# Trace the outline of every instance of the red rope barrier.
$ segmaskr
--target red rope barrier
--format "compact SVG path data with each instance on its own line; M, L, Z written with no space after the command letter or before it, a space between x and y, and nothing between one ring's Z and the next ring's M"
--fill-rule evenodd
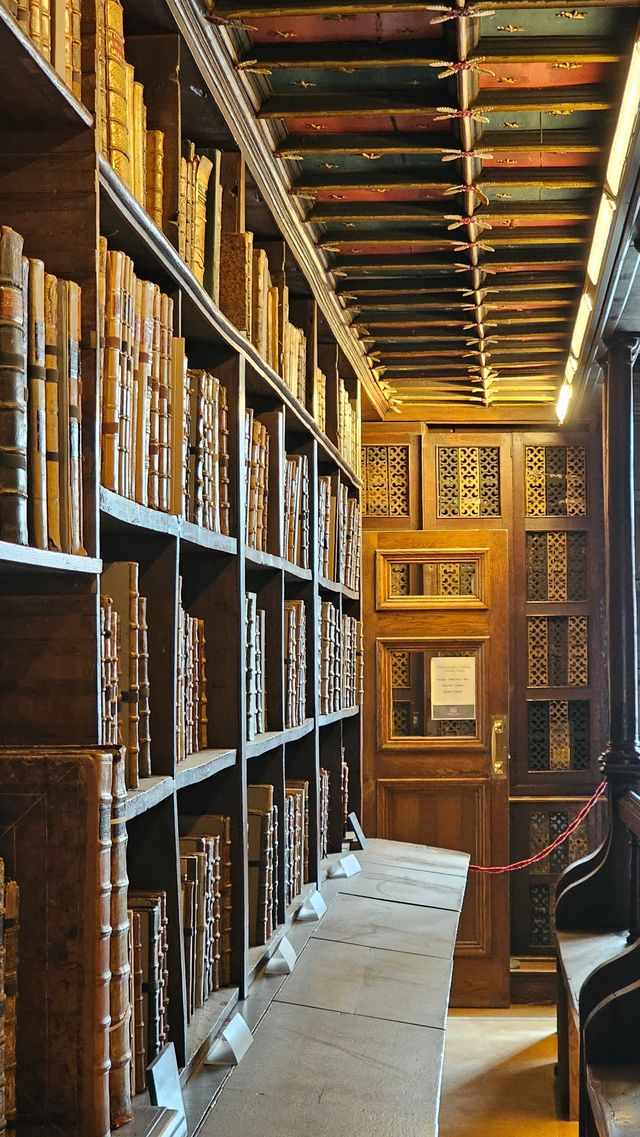
M471 864L469 867L471 871L493 874L511 872L521 870L548 857L553 851L567 840L571 835L583 822L607 788L607 781L603 780L593 795L565 830L547 847L531 857L508 865L488 867Z

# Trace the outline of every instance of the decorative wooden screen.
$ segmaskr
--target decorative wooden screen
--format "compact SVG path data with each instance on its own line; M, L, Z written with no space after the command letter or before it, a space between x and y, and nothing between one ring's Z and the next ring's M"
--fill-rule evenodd
M526 533L526 540L527 602L564 602L583 601L587 599L587 532L537 531Z
M512 954L526 956L547 956L553 954L554 914L555 889L558 877L569 864L593 851L603 839L606 823L606 805L600 802L584 826L579 829L547 858L536 863L525 873L514 874L512 885ZM584 803L584 799L576 800L557 798L512 803L511 818L514 857L523 859L539 853L566 829Z
M525 483L526 515L530 517L539 516L585 516L587 511L586 466L586 450L584 446L542 445L533 446L525 446Z
M500 479L500 447L456 446L437 446L437 515L441 518L499 517L501 510Z
M528 686L533 688L546 687L587 686L588 682L588 618L584 616L530 616L527 621L528 665Z
M409 445L366 445L362 447L363 516L386 518L410 518L410 449Z
M527 748L528 768L531 772L570 770L588 770L590 763L589 702L585 700L542 700L528 702L528 744Z

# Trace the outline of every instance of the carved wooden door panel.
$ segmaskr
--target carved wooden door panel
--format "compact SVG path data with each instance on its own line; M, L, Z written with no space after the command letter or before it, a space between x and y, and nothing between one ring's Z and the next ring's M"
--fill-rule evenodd
M393 531L366 533L364 548L364 609L372 615L365 624L365 752L368 756L364 784L364 813L366 832L383 837L465 850L479 864L504 864L508 859L508 787L509 611L508 534L502 529L465 530L433 532ZM507 877L471 874L460 927L454 977L454 1001L461 1005L507 1005L509 998L509 926Z

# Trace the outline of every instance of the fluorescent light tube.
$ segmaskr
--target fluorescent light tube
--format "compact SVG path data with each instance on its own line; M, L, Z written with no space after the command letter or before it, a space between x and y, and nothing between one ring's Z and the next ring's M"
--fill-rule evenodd
M609 157L606 176L606 182L613 195L618 195L630 142L634 127L640 101L640 40L634 46L617 124Z
M572 386L565 382L561 386L556 406L556 414L560 425L564 422L572 395Z
M569 355L565 369L565 377L568 383L572 382L578 367L578 362L573 355Z
M587 274L591 282L595 285L598 281L608 242L609 235L616 206L615 202L605 191L602 195L596 221L587 268Z
M571 342L571 350L576 359L579 357L590 317L593 310L593 302L589 294L584 292L581 297Z

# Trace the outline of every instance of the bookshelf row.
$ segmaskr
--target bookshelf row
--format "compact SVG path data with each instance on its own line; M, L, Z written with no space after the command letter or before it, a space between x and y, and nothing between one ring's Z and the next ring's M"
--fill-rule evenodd
M181 29L167 0L0 0L0 706L0 829L0 856L20 887L17 1071L18 1129L26 1137L54 1128L70 1137L105 1137L111 1131L144 1133L149 1109L146 1066L168 1042L174 1045L183 1080L199 1075L202 1059L232 1006L245 995L307 894L321 881L323 856L340 851L348 808L360 810L362 658L360 615L359 381L252 178ZM42 1004L60 1005L57 1031L42 1032ZM10 813L22 793L38 804L22 819Z

